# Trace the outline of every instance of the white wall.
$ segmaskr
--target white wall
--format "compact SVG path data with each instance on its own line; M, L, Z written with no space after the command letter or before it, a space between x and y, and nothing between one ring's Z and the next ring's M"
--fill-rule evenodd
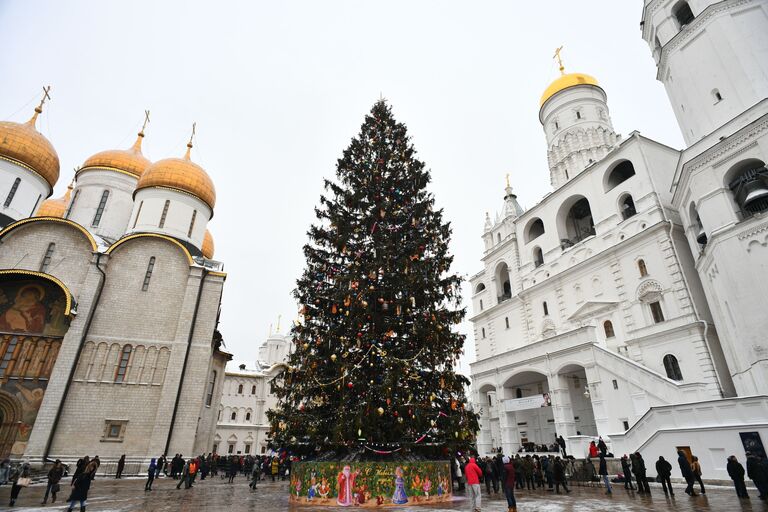
M173 190L161 188L145 188L137 191L134 200L134 204L129 223L127 233L138 232L148 232L164 234L179 239L187 241L200 249L204 237L207 224L213 214L210 208L202 201L194 196ZM164 226L160 229L159 225L166 200L170 202ZM191 238L188 234L192 217L195 209L197 212Z
M51 187L43 178L27 169L0 158L0 213L6 215L15 220L19 220L30 217L36 212L40 205L51 193ZM17 178L21 180L11 203L8 207L3 206L14 183Z

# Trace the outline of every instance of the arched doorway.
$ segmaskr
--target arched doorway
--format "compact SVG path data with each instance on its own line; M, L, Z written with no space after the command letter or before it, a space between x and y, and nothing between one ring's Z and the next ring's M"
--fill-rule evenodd
M504 437L504 449L509 452L517 452L520 448L535 449L543 445L552 444L555 434L555 428L554 417L551 405L549 383L546 375L535 371L524 371L511 376L503 385L503 398L500 402L499 407L505 417L508 434Z
M501 431L499 421L499 404L495 386L488 384L484 384L478 390L479 396L478 411L480 415L479 421L480 429L477 440L477 446L479 454L488 454L501 445Z
M511 298L511 284L508 266L504 261L497 266L496 273L496 281L498 301L500 303Z
M574 427L574 432L576 435L596 437L598 432L593 409L592 401L595 390L590 388L585 368L577 364L571 364L561 368L558 374L563 384L567 384L568 390L567 396L562 398L570 401L570 408L573 415Z
M8 457L10 453L17 434L22 416L22 408L18 399L9 393L0 390L0 460Z

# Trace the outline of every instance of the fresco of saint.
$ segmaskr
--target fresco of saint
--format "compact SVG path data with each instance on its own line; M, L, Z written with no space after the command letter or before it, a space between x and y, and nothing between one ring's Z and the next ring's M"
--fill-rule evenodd
M13 332L36 333L42 333L45 326L46 315L47 313L46 308L41 302L45 296L45 292L42 286L35 284L29 284L20 288L15 297L13 305L0 315L0 331Z

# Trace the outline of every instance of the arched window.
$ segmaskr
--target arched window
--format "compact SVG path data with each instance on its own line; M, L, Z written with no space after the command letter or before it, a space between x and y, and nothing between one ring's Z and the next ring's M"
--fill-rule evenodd
M633 216L637 213L633 199L631 195L627 194L623 198L620 203L621 211L622 218L625 220Z
M481 298L479 301L479 306L481 311L483 311L484 307L483 301Z
M529 224L525 234L525 242L527 243L537 238L545 233L545 230L543 222L541 219L537 218L537 219L532 220Z
M55 242L48 243L49 244L41 264L40 271L42 272L46 272L49 265L50 265L53 253L55 249Z
M244 385L240 384L238 386L238 391L237 393L239 394L243 394L243 386Z
M691 226L694 231L695 239L699 245L704 246L708 243L708 238L698 213L694 204L695 203L691 203L689 210L689 217Z
M649 303L649 305L654 323L660 323L665 320L661 306L659 301Z
M134 220L132 228L135 228L139 219L139 217L141 213L143 207L143 203L144 201L142 200L139 205L136 216Z
M523 392L521 388L516 388L516 398L523 398Z
M687 1L682 1L677 3L674 7L672 11L673 15L678 23L679 27L682 28L687 25L693 21L695 17Z
M255 395L256 393L256 385L253 385L251 390L251 394Z
M114 382L117 383L121 383L124 381L126 373L132 350L132 345L125 345L122 349L118 366L116 372Z
M571 206L567 214L563 220L564 224L564 232L561 233L561 243L564 247L569 247L591 236L595 236L595 231L593 219L589 202L586 198L582 197Z
M677 358L671 354L666 354L663 359L664 368L668 378L677 381L682 381L683 377L680 368Z
M533 256L534 266L537 267L541 266L544 264L543 253L541 248L536 246L533 250Z
M217 376L217 372L213 369L209 380L207 393L206 398L206 406L211 406L213 399L214 389L216 381Z
M611 321L607 320L608 321L605 321L603 325L606 339L607 338L611 338L615 337L615 333L613 325Z
M644 260L640 258L637 262L639 273L641 277L645 277L648 276L648 272L646 264Z
M510 327L509 318L507 317L505 317L505 326L508 330Z
M236 421L237 417L237 412L235 411L234 410L231 414L231 421Z
M625 160L614 167L608 174L605 185L605 192L609 191L630 178L635 175L635 170L632 162Z
M166 200L164 204L164 205L159 223L159 227L163 229L166 220L170 204L170 200Z
M485 328L482 328L481 330L482 338L485 339L486 337L486 332Z
M501 233L497 233L497 242L500 243L501 243Z
M146 269L145 276L142 287L142 291L147 291L149 286L156 260L154 256L149 259L147 270Z
M245 421L250 421L251 419L251 413L249 412L247 412L245 417Z
M194 210L191 219L188 231L188 238L192 238L192 233L194 228L197 214L197 210Z
M727 184L733 194L734 200L740 209L743 218L749 217L756 213L768 211L768 170L763 162L754 158L740 163L733 167L727 174L729 182Z
M65 219L69 219L70 216L73 208L78 198L80 193L80 189L76 189L78 190L75 190L72 199L69 204L66 212L64 216Z
M20 178L16 178L13 183L4 203L4 207L9 207L12 202L20 184Z
M712 92L713 97L716 103L721 101L723 100L723 96L722 95L718 89L713 89Z
M543 308L543 312L545 316L549 314L548 310L548 306L546 301L545 300L542 304Z
M511 298L511 286L508 266L506 263L502 263L497 267L496 274L497 289L499 293L498 302L500 303Z
M479 283L476 288L475 291L475 293L479 293L485 290L486 288L484 284L483 283Z
M92 222L92 227L98 227L104 211L106 206L109 195L109 190L104 190L103 192Z

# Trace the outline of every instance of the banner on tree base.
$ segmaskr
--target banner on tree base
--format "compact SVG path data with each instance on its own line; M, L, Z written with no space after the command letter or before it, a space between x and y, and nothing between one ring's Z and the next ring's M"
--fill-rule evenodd
M425 462L298 462L293 464L290 485L292 503L301 504L329 506L352 506L373 508L403 505L425 505L451 500L452 482L449 462Z
M504 401L504 410L507 412L511 412L551 406L551 401L548 393L543 393L545 394L515 399L509 399Z

